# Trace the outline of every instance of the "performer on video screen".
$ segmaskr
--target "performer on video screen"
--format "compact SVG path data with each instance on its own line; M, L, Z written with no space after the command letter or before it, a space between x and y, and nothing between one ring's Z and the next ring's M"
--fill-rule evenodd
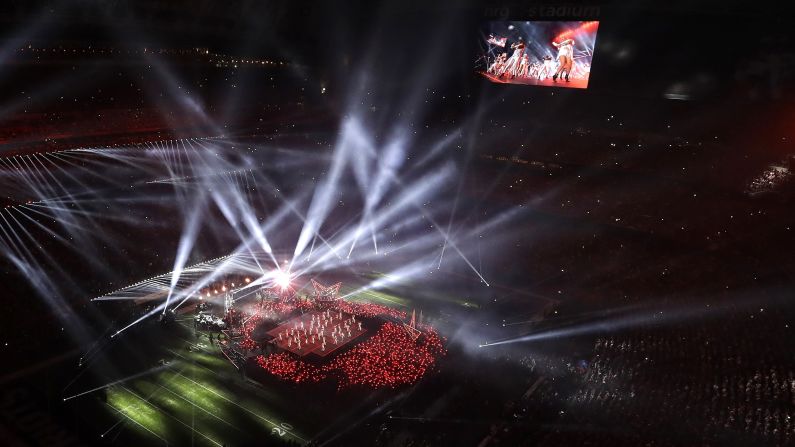
M526 53L522 57L517 73L517 77L521 77L524 78L528 77L530 63L529 62L529 57Z
M542 65L542 61L536 61L531 65L530 76L531 77L535 79L539 79Z
M515 77L517 73L525 48L525 43L521 40L516 43L511 45L511 47L514 51L512 55L508 61L504 65L500 74L507 74L511 77Z
M554 71L554 62L551 56L548 55L544 56L538 79L542 80L546 79L551 76Z
M565 71L565 80L569 82L569 76L571 72L573 63L573 51L574 41L571 39L567 39L559 43L553 42L552 43L558 50L558 59L559 65L557 70L552 77L555 82L559 75L562 79Z
M572 69L571 77L575 79L586 79L586 73L584 65L579 63L575 62Z
M496 75L498 75L499 72L501 68L504 63L506 57L506 53L502 53L498 55L497 56L494 61L488 69L488 73Z
M574 64L580 67L580 78L583 79L587 80L589 78L590 70L591 69L590 64L586 62L587 63L579 64Z

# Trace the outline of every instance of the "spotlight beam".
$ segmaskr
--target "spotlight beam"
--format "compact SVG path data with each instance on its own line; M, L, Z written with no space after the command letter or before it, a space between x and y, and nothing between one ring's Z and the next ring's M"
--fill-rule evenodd
M111 382L70 396L62 399L64 402L89 394L99 390L106 389L119 384L132 380L143 377L150 374L158 372L166 368L165 364L136 374L134 374Z

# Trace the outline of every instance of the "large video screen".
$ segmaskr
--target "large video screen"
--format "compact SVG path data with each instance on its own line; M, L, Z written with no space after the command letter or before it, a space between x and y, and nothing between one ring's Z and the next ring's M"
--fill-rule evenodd
M494 21L486 23L481 31L481 50L476 61L476 71L489 80L496 83L549 86L586 89L588 85L599 22L595 21Z

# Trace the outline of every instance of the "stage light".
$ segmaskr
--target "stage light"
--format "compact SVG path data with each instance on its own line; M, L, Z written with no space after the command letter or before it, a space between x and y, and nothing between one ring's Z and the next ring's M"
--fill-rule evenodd
M289 272L280 270L279 271L275 271L274 276L274 281L282 290L286 289L290 286L291 280L291 276Z
M251 279L250 281L250 278L246 277L248 278L245 278L245 283L250 283Z

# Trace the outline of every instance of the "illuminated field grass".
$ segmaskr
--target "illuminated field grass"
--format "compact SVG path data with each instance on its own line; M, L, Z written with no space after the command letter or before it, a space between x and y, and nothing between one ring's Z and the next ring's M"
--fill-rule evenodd
M396 295L380 291L372 290L368 290L364 291L361 291L347 298L352 301L361 302L367 302L384 305L391 307L395 307L404 308L409 306L409 300L400 297ZM351 290L348 292L352 292L355 290Z
M390 290L381 290L371 289L361 290L361 286L352 286L349 281L342 289L342 295L346 296L347 300L358 302L365 302L383 305L405 311L417 305L416 301L401 295L404 294ZM479 308L480 305L464 298L452 296L444 294L434 294L432 297L435 303L445 302L468 308ZM404 289L411 290L412 284L404 280L394 279L388 274L377 272L370 272L361 276L370 279L379 279L388 278L394 285Z
M276 408L287 408L291 401L263 388L251 391L254 386L241 380L238 371L224 359L217 346L200 342L189 350L185 347L166 349L175 356L162 371L144 378L110 387L107 392L107 403L113 415L121 418L120 430L130 431L144 439L176 445L192 444L214 446L244 444L256 442L257 437L264 437L264 442L271 436L304 444L307 439L306 434L293 428L294 423L286 423ZM197 345L204 351L196 352Z
M152 436L163 441L172 437L173 432L170 429L170 425L161 411L151 404L139 398L130 392L120 387L113 387L108 393L108 404L116 415L118 414L131 422L131 428L146 437Z

